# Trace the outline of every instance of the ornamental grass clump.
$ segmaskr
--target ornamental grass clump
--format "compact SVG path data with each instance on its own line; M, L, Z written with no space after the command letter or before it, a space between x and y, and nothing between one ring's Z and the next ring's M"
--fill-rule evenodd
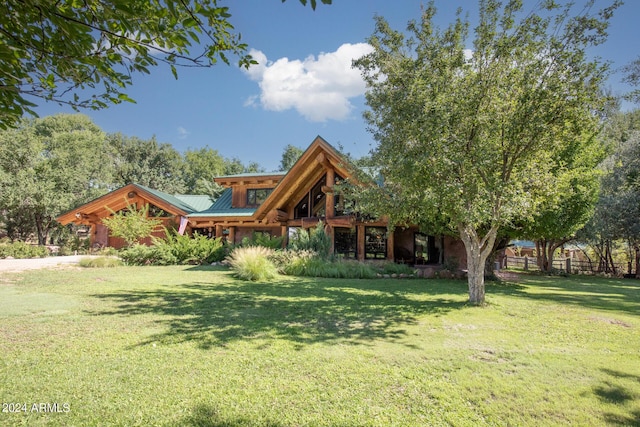
M228 258L229 265L238 277L244 280L257 281L268 281L273 279L278 276L278 271L275 265L269 258L273 253L272 249L259 246L249 246L235 248Z
M123 261L116 257L100 256L101 257L85 258L80 259L79 264L81 267L90 268L106 268L123 266L124 265Z

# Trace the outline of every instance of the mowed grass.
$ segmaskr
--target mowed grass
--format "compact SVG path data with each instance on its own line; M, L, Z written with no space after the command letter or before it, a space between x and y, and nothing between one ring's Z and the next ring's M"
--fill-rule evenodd
M282 277L271 283L243 282L222 267L117 267L101 269L43 270L0 276L0 398L4 409L27 408L18 412L0 412L0 425L245 426L255 426L590 425L640 425L640 289L638 281L578 277L568 278L524 276L510 283L487 284L487 307L468 307L466 282L416 279L338 280Z

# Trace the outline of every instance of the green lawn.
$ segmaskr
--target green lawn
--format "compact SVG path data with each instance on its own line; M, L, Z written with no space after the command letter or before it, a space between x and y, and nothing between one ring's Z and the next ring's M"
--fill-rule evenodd
M105 269L43 270L0 276L0 396L3 411L21 409L19 413L0 412L0 425L253 426L589 425L640 425L640 282L626 280L524 276L519 282L487 285L488 307L467 307L466 282L422 279L338 280L283 277L274 283L251 283L235 279L223 268L183 267L120 267Z

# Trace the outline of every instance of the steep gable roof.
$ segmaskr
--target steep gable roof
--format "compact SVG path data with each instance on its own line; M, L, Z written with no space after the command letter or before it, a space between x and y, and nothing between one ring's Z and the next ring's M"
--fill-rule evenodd
M62 214L55 219L64 225L75 221L84 216L104 214L108 207L113 210L118 210L126 206L130 194L134 193L151 203L171 214L185 216L198 210L200 206L194 206L196 198L191 201L138 184L129 184L112 191L85 204L70 210ZM207 196L190 196L199 198L198 204L202 204L202 199Z
M257 208L254 217L259 220L263 219L270 210L279 208L284 203L292 197L296 196L302 189L301 184L306 183L312 186L322 176L323 172L327 167L331 166L344 178L349 178L353 175L351 170L354 166L337 150L321 137L317 136L311 144L282 179L267 198L264 203Z
M182 210L186 213L192 213L198 210L193 206L180 198L176 196L153 189L142 185L136 184L132 184L133 186L146 192L154 196L160 200L168 204L178 208Z

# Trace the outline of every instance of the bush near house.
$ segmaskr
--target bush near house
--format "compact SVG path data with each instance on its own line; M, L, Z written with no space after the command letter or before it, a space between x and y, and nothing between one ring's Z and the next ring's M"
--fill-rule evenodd
M22 242L14 242L12 243L0 243L0 259L11 257L12 258L22 259L27 258L41 258L49 255L47 248L44 246L33 245Z

